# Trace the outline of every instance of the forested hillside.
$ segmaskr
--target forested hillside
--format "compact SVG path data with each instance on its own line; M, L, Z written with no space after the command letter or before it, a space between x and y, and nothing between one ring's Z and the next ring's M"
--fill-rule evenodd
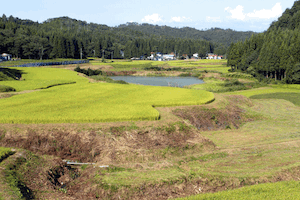
M269 80L273 79L277 80L281 80L287 83L300 83L300 8L300 1L297 0L291 9L287 9L280 18L271 25L267 32L255 35L243 42L238 42L230 46L228 53L228 66L231 66L233 71L241 71L249 73L257 77L262 80Z
M189 28L180 29L172 28L164 34L160 33L156 34L156 26L150 26L145 30L138 30L133 28L134 26L128 26L110 27L105 25L101 25L64 17L49 19L42 23L34 22L30 20L24 20L11 16L7 18L4 14L0 19L0 52L6 52L11 54L15 57L37 59L62 58L80 58L82 52L83 59L88 56L93 56L109 58L125 58L138 57L144 55L149 56L151 51L158 51L164 53L168 53L175 52L179 55L186 54L191 55L198 52L200 56L204 56L208 53L226 54L227 46L219 41L230 41L235 32L229 30L230 34L225 34L220 30L214 30L219 35L213 38L209 37L211 30L207 31L205 36L199 36L200 31ZM235 38L239 40L242 40L249 36L249 33L244 33L243 35ZM162 30L164 27L158 28Z
M122 29L128 28L132 30L141 31L141 32L155 35L168 37L175 38L184 38L201 39L222 44L227 47L233 42L243 41L248 38L253 34L257 34L251 31L245 32L236 31L229 29L213 28L206 30L198 30L194 28L187 27L181 28L174 28L167 26L161 26L144 23L145 24L132 23L128 23L119 26L119 28L124 28Z

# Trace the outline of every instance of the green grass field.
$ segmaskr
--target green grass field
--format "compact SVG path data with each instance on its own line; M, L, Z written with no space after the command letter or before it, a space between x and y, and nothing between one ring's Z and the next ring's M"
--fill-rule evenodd
M289 101L298 106L300 106L300 92L298 93L272 93L256 95L251 96L251 99L283 99Z
M295 85L296 86L291 85L293 86L273 86L265 87L249 90L240 91L230 92L229 92L225 94L232 95L243 95L247 97L251 97L251 96L264 94L275 93L300 93L300 91L299 87Z
M5 99L0 99L0 123L74 123L95 122L118 121L143 120L155 120L159 118L159 112L152 106L163 106L195 105L208 103L214 99L214 95L210 92L168 87L141 86L131 84L125 85L106 83L88 83L87 79L78 76L76 72L63 69L41 68L28 68L23 69L26 74L24 75L25 81L6 81L2 83L15 88L19 91L42 88L51 85L69 83L73 82L77 84L72 84L49 88L45 90L18 95Z
M228 92L239 91L248 90L252 88L257 88L265 86L267 84L262 84L255 80L251 79L248 78L248 77L240 79L234 78L230 79L222 80L219 78L209 77L207 78L203 78L204 84L198 84L190 86L190 88L200 90L204 90L217 93L223 93ZM224 75L226 75L227 74L222 74L222 79Z
M289 200L295 199L299 199L300 193L299 186L300 188L300 182L292 181L287 182L283 182L263 184L252 186L244 187L239 189L220 192L212 194L202 194L194 196L183 198L179 198L176 200L225 200L223 199L230 200L237 200L242 199L247 200L270 199L274 200L291 199Z

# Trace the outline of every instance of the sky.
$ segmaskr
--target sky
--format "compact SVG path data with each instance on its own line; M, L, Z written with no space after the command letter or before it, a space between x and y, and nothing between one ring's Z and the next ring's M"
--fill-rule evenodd
M294 4L294 0L203 0L162 0L158 1L122 0L91 0L87 1L79 0L30 0L26 1L22 0L8 1L1 2L0 13L1 17L4 13L8 18L10 15L23 19L29 19L34 21L43 22L50 18L55 18L65 16L90 23L104 24L112 27L129 22L145 23L159 25L165 25L178 28L185 27L192 27L200 30L204 30L216 27L226 29L230 29L238 31L249 31L262 32L268 29L271 23L279 18L287 8L291 8Z

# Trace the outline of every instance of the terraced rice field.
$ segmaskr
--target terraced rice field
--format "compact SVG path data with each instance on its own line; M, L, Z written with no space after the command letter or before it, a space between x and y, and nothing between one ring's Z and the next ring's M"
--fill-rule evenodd
M214 95L210 92L168 87L141 86L137 85L125 85L106 83L89 83L87 79L79 76L74 72L63 69L41 68L28 68L22 69L24 72L23 81L7 81L0 84L12 86L19 91L36 89L48 87L52 85L57 85L69 83L75 83L73 84L63 85L29 93L17 95L4 99L0 99L0 123L73 123L96 122L119 121L144 120L155 120L159 119L159 112L153 107L166 106L193 105L204 104L210 102L214 99Z
M63 69L52 68L24 67L15 67L11 69L14 69L19 70L22 74L22 79L19 81L1 81L1 85L5 85L10 86L16 89L18 92L26 90L31 90L48 88L53 86L67 84L83 82L87 82L89 81L85 78L79 76L75 73L69 70Z

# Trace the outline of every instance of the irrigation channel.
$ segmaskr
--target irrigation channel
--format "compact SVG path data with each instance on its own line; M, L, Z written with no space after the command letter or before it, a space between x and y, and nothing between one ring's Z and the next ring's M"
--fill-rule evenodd
M178 87L182 87L195 84L200 84L204 83L204 81L195 77L156 77L138 76L111 76L109 77L115 80L122 80L127 82L130 83L145 85L158 86L165 86Z

